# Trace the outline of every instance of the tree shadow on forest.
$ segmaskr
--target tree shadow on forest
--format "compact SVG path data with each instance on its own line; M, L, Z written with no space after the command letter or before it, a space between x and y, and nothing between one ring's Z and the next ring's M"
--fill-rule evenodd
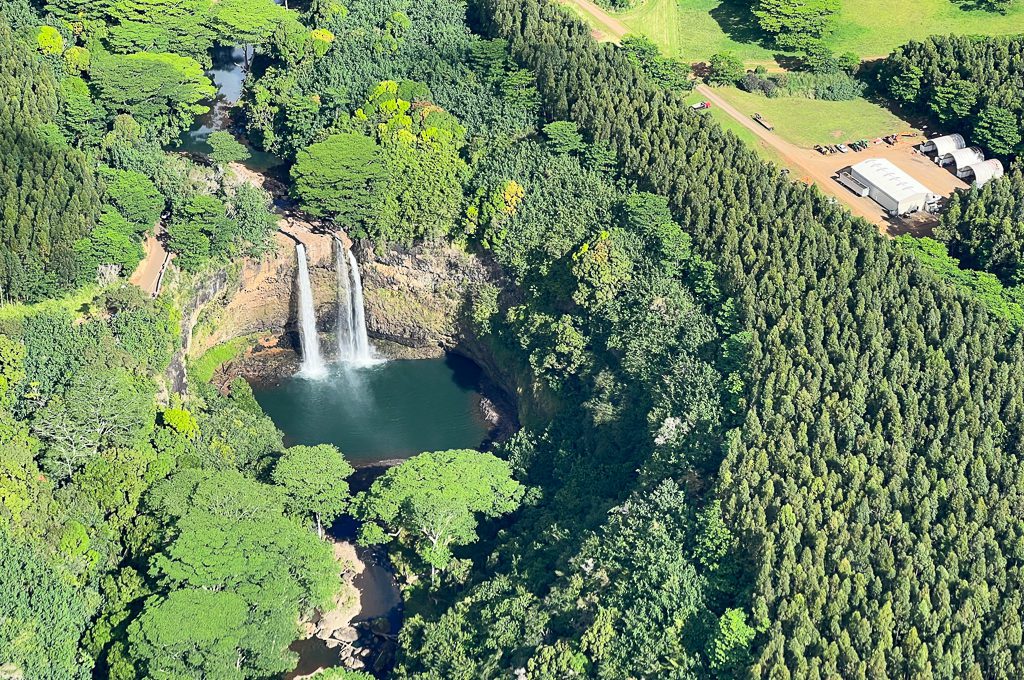
M724 33L735 42L754 44L767 48L773 47L773 40L762 31L752 11L749 3L742 0L724 0L709 12L710 16L717 22Z

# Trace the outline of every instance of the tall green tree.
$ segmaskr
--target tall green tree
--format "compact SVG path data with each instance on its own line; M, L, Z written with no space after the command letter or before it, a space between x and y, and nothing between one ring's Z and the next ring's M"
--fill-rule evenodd
M307 211L316 216L332 216L344 227L367 228L375 219L376 193L385 182L386 176L380 149L373 139L361 134L345 133L334 135L299 152L292 170L293 190Z
M112 54L96 58L92 68L91 81L103 105L112 112L131 114L138 122L163 139L168 140L191 125L195 117L208 111L208 106L202 102L213 98L215 89L205 74L202 66L192 58L170 53L142 53L123 55Z
M289 500L287 505L291 511L299 515L313 518L318 536L323 537L325 524L329 525L347 509L350 499L349 486L346 479L355 471L334 445L323 444L315 446L293 446L286 450L276 462L272 475L274 482L283 489Z
M762 29L774 38L781 47L804 50L815 44L831 32L839 6L838 0L758 0L753 11Z
M408 541L419 557L430 567L432 579L453 564L452 547L471 543L476 540L477 516L496 517L514 511L523 497L524 487L512 478L508 463L490 454L469 450L452 450L420 454L390 469L365 492L359 495L356 502L357 514L365 521L360 534L361 543L385 543L389 536Z

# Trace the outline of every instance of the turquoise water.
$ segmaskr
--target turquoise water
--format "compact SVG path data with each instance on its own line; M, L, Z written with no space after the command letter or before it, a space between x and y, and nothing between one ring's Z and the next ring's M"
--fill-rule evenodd
M445 359L395 360L369 367L344 370L334 366L329 377L321 380L308 380L295 376L274 384L253 384L255 397L285 436L286 445L334 443L350 462L360 467L385 460L406 458L424 451L479 447L490 431L479 407L480 369L472 361L450 354Z

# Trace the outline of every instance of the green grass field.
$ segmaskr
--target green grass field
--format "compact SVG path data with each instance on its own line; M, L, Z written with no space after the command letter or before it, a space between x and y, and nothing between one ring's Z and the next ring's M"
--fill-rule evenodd
M1016 0L1006 15L982 11L964 11L951 0L843 0L836 30L829 43L838 52L852 51L864 59L884 56L908 40L946 33L1000 35L1024 33L1024 0ZM640 7L613 15L632 31L646 35L658 44L666 55L676 57L688 63L706 60L714 53L728 50L734 52L749 65L763 64L772 67L777 51L758 44L758 33L749 13L749 3L736 0L646 0Z
M645 34L657 43L665 54L689 63L704 61L717 52L732 51L749 64L774 65L774 51L756 44L756 34L745 22L744 10L733 0L648 0L635 9L614 15L634 32ZM729 27L730 35L722 26Z
M983 11L963 11L951 0L842 0L840 16L837 21L837 30L830 42L837 52L851 51L863 58L884 57L896 47L912 39L921 39L930 35L949 34L1007 35L1024 33L1024 0L1014 0L1006 15Z
M790 97L770 99L763 96L744 92L732 86L715 90L719 94L737 109L747 115L759 112L775 126L775 132L784 139L800 146L809 147L821 143L838 143L865 138L870 139L889 134L911 131L913 127L886 109L863 99L835 102Z

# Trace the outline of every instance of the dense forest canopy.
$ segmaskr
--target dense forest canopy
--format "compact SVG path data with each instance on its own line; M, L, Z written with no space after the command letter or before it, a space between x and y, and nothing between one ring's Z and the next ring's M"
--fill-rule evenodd
M816 192L785 179L705 118L692 115L675 95L647 89L630 63L614 47L592 43L587 28L550 4L498 2L475 6L486 30L507 40L520 63L536 70L543 110L549 118L573 118L594 142L608 144L621 155L627 175L646 188L667 194L680 224L716 263L746 332L749 379L741 425L725 434L721 469L707 476L693 503L718 499L726 540L714 601L720 619L703 650L662 651L660 673L701 676L696 664L713 662L722 645L743 659L744 645L729 648L727 640L748 641L754 673L779 676L1012 677L1021 665L1019 642L1019 515L1021 337L1004 324ZM498 602L519 591L523 605L505 613L506 625L541 625L548 631L539 642L498 663L511 666L528 657L542 674L595 664L599 675L618 678L604 646L593 647L598 631L619 643L643 629L628 624L619 601L585 585L597 564L591 556L552 536L547 569L531 570L526 560L479 586L415 638L408 669L448 669L450 676L484 675L494 662L493 635L471 622L499 615ZM565 513L553 513L531 533L540 543ZM646 454L630 441L637 462L659 460L657 440ZM628 593L641 601L666 585L657 581ZM578 435L553 442L553 450L580 450ZM446 653L439 641L454 636L472 641ZM749 635L727 613L737 607L745 611ZM556 566L567 573L559 578L542 577ZM580 600L592 603L586 615L576 608ZM642 467L638 483L649 484Z
M588 27L554 3L537 0L362 0L304 3L301 13L266 0L51 0L42 7L11 1L0 14L1 301L44 302L0 308L0 668L31 678L268 678L295 668L299 622L334 598L340 582L325 527L344 514L362 521L360 541L385 546L410 593L394 676L405 678L900 678L1015 678L1022 667L1024 344L1020 288L1020 172L954 197L936 242L889 241L814 188L794 181L684 102L679 71L639 41L598 45ZM460 315L466 332L518 390L524 427L490 453L461 450L423 453L352 495L350 466L332 445L288 447L241 378L218 390L192 374L185 394L172 394L165 374L181 345L183 305L230 262L267 253L274 223L264 191L233 178L228 165L250 153L228 130L219 131L202 163L162 149L206 108L213 89L205 72L214 46L245 43L248 72L239 114L251 142L283 157L294 196L305 210L379 246L443 239L483 259L495 276L473 283ZM938 53L969 52L955 86L979 91L957 125L993 104L1016 112L1005 60L1015 42L934 39L932 48L907 46L883 71L932 98L954 72ZM103 269L129 274L142 257L142 239L160 224L181 278L155 300L112 277L93 287ZM758 3L758 9L814 10L826 22L834 2ZM813 22L799 30L815 39L829 27ZM339 670L319 677L366 679Z
M997 156L1007 157L1017 155L1024 151L1024 62L1024 37L936 36L923 41L912 41L894 51L883 63L880 72L882 87L895 99L937 119L946 129L958 131Z

